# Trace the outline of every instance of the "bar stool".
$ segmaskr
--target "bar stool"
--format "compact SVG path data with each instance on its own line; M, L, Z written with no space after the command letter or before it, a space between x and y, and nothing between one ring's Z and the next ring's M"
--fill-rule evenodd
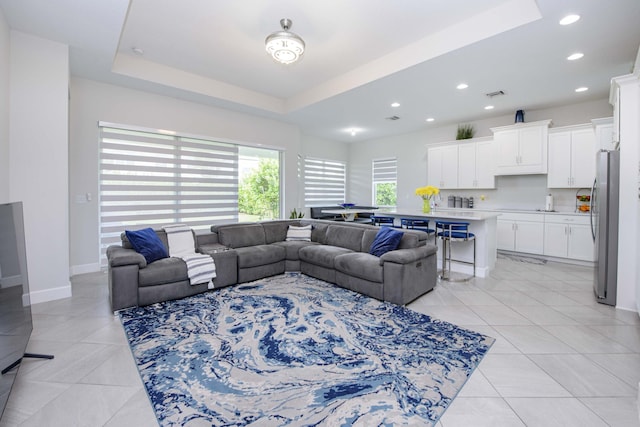
M451 281L466 281L476 276L476 242L475 235L469 231L469 222L447 221L436 221L436 226L437 236L442 239L442 270L441 279ZM452 258L451 253L451 242L467 242L473 240L473 262L466 261ZM451 261L473 265L473 275L457 280L451 279ZM445 265L448 260L448 271Z
M425 232L429 235L433 235L434 239L434 245L436 240L436 230L429 228L429 220L424 219L406 218L401 218L401 227L403 228L417 230Z
M384 216L372 215L371 217L371 221L373 225L375 225L383 227L395 227L394 222L394 217L388 216Z

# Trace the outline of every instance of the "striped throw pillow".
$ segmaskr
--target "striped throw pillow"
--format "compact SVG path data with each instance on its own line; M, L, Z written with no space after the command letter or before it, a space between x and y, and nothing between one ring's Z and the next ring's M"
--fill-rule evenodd
M312 225L303 226L301 227L289 225L287 230L286 241L311 241Z

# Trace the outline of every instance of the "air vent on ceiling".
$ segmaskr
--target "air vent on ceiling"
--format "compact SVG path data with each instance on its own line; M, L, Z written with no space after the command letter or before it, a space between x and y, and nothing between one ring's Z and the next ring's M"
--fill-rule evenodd
M491 98L492 98L496 96L500 96L505 95L505 92L501 90L497 91L496 91L488 93L485 95Z
M395 115L393 116L387 117L386 120L390 120L393 121L401 119L399 118L401 117Z

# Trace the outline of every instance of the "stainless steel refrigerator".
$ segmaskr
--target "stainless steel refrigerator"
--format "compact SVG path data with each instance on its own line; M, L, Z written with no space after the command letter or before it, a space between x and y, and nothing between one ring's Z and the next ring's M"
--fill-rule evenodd
M620 152L602 150L597 153L596 164L596 176L591 193L590 205L592 235L594 240L597 259L595 271L594 290L597 301L601 303L616 306L617 277L619 198L619 182Z

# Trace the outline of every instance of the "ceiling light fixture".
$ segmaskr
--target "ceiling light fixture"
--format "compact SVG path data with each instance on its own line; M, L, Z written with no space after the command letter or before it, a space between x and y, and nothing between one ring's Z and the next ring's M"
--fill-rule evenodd
M468 88L468 84L464 83L460 83L456 88L460 90Z
M559 24L564 26L572 24L576 22L580 19L580 15L572 14L566 16L559 21Z
M391 105L391 107L396 108L400 106L400 103L396 102L393 102Z
M573 61L574 60L580 59L585 55L582 53L576 52L578 53L574 53L567 57L567 60Z
M265 47L267 52L272 56L274 60L283 64L290 64L296 62L304 54L305 48L305 42L297 35L289 31L292 25L292 20L284 18L279 21L283 31L278 31L271 34L265 39Z
M486 110L490 110L494 109L494 106L492 105L488 105L483 108Z
M435 119L431 117L430 117L426 119L426 122L433 122Z
M575 92L583 92L588 91L588 87L579 87L575 89Z

